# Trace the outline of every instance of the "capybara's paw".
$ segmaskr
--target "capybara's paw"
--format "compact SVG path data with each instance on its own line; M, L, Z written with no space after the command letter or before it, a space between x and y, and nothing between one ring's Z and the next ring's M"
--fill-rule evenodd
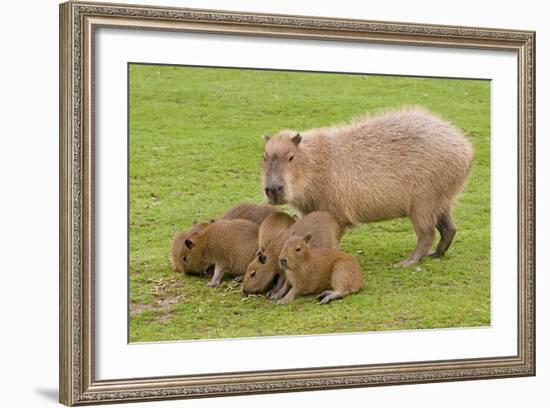
M334 290L330 290L322 293L321 295L325 295L323 296L318 296L318 299L320 299L319 304L326 304L332 301L333 300L338 299L343 297L342 293L339 292Z
M317 300L321 301L324 297L331 293L333 291L328 290L326 291L325 291L320 294L316 297L317 299Z
M241 283L243 280L243 276L241 275L237 276L233 279L234 282Z
M281 305L285 305L289 303L293 299L285 298L287 297L280 299L277 301L277 304Z
M281 291L277 291L279 292L274 292L268 297L272 300L279 300L282 296L282 295Z
M433 251L427 254L427 256L434 258L438 258L442 256L442 254L436 250Z
M206 284L207 287L213 287L218 286L220 282L216 281L211 281Z
M408 258L408 259L403 260L395 264L394 265L395 268L404 267L408 267L416 265L419 262L416 260L412 259Z

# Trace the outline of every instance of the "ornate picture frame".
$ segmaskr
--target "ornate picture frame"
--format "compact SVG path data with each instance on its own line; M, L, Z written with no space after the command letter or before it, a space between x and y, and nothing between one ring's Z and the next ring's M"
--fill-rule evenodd
M535 375L535 32L527 31L399 23L175 8L75 2L60 4L60 331L60 401L67 405L98 403L138 401L325 389L526 376ZM518 345L517 354L484 358L296 369L285 370L103 380L97 380L95 374L94 270L95 266L94 237L94 199L95 191L94 166L94 61L95 31L102 27L173 32L189 32L244 36L310 39L487 50L504 50L516 53L518 70L517 86L518 104L517 154L518 158L518 254L517 275Z

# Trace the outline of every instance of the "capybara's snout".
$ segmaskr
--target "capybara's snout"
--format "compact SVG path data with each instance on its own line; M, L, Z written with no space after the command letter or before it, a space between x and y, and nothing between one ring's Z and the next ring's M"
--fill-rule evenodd
M283 185L278 183L274 183L274 184L267 185L264 190L266 196L272 204L278 204L283 202L284 192L284 187Z

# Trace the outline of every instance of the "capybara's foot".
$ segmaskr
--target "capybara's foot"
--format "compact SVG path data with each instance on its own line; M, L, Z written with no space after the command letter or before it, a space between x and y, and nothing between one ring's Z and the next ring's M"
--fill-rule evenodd
M326 304L332 301L333 300L339 299L343 297L343 294L340 292L332 290L330 290L324 292L316 298L320 299L319 300L319 304Z
M284 305L289 303L290 302L295 298L296 294L296 292L294 288L292 288L285 294L286 295L276 302L280 305Z
M241 283L243 280L243 276L241 275L237 276L233 279L234 282Z
M409 258L404 260L403 260L395 264L394 265L395 268L404 267L408 267L413 266L417 264L419 260L411 258Z
M438 258L442 256L442 255L439 251L435 250L431 252L426 255L433 258Z
M326 296L332 292L331 290L328 290L321 293L322 294L317 295L316 299L319 300L321 300Z
M270 297L271 300L277 300L281 299L284 295L280 289L279 291L271 294Z
M209 287L214 287L219 285L220 283L220 281L219 280L215 280L213 279L207 283L206 286Z

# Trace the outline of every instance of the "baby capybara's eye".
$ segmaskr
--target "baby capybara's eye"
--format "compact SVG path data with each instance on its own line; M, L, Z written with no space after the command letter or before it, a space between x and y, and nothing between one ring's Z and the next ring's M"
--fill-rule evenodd
M296 252L299 252L301 249L301 247L297 247L296 250Z
M250 277L254 277L256 275L256 271L252 271L254 272L251 272Z
M288 161L291 162L293 160L294 156L295 155L293 155L289 157Z
M185 255L183 258L183 262L186 262L187 258Z

